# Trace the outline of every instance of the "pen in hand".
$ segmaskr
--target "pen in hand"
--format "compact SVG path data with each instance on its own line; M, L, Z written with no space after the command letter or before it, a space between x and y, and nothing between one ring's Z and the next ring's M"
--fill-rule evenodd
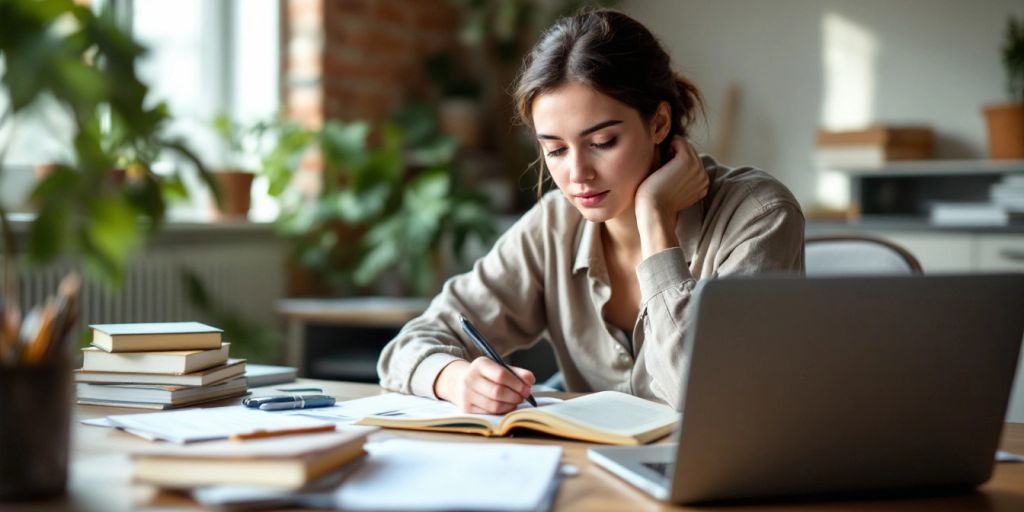
M476 346L489 358L503 367L519 380L519 376L504 362L502 358L489 344L464 315L459 316L461 327L473 341ZM525 398L532 406L537 407L537 403L534 397L530 394Z

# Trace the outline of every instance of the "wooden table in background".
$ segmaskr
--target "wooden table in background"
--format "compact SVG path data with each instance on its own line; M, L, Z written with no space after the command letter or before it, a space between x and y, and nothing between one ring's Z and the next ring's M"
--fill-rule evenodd
M606 511L705 510L717 512L802 510L809 511L971 511L1024 512L1024 463L997 463L993 478L976 492L960 495L898 499L829 501L806 503L775 503L737 507L672 507L656 501L588 461L585 451L591 444L538 436L493 439L468 435L387 430L375 435L389 435L454 442L508 442L532 444L558 444L564 448L563 462L580 468L579 475L564 479L558 494L554 510ZM78 420L109 415L146 411L94 406L76 406L70 469L69 495L64 501L20 505L4 504L3 511L42 510L111 511L144 509L197 508L188 497L130 483L130 450L149 443L141 438L113 429L81 425ZM377 385L299 379L302 385L320 387L340 401L379 394L381 390ZM1001 449L1024 454L1024 424L1006 424ZM210 406L238 403L237 399L215 403ZM268 392L267 388L256 388L255 393Z

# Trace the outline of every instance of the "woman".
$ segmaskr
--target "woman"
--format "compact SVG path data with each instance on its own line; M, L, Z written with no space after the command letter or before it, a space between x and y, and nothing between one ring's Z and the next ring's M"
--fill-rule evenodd
M545 194L468 273L451 278L423 315L409 322L381 354L378 369L384 388L447 400L468 412L497 414L511 411L526 398L535 379L531 372L514 367L515 375L483 356L460 327L459 314L465 315L502 356L531 345L544 335L552 342L568 391L617 390L678 406L683 340L689 324L688 305L697 279L768 272L802 272L804 220L797 202L785 187L757 168L726 168L708 156L699 156L684 137L701 104L697 88L671 70L669 57L646 27L618 11L597 10L563 19L547 30L525 61L514 95L519 117L535 132L544 165L559 190Z

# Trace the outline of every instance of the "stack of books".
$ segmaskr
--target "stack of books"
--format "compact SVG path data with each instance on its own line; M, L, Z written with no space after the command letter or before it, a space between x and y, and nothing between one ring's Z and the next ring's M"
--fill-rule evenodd
M222 330L197 322L176 322L172 323L105 324L90 325L93 331L92 346L83 349L83 367L76 370L77 396L79 404L165 409L242 395L247 392L244 360L228 358L230 344L222 342Z
M1024 174L1018 174L1016 175L1005 175L1002 180L990 186L990 197L993 203L1011 212L1024 213Z
M986 202L936 202L931 205L931 220L933 224L943 226L1003 226L1024 224L1024 175L1009 175L990 186L990 200Z
M850 169L869 169L883 167L887 162L902 160L919 160L932 158L934 149L934 133L930 128L923 126L894 126L874 125L865 129L849 131L838 131L818 130L814 158L816 166L821 169L837 170Z

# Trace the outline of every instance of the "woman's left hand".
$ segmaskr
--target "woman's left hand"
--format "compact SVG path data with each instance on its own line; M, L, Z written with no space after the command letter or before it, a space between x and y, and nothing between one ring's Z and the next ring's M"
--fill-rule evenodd
M639 185L635 194L634 206L640 237L642 258L646 258L658 252L678 245L678 240L675 235L676 221L679 212L695 204L707 195L709 187L709 177L692 145L685 138L675 135L671 143L674 154L671 159L653 172Z
M653 214L663 220L674 220L680 211L698 202L707 195L709 184L709 177L692 145L683 137L674 135L671 146L674 151L674 156L653 172L639 185L635 195L635 208L638 219L649 218Z

